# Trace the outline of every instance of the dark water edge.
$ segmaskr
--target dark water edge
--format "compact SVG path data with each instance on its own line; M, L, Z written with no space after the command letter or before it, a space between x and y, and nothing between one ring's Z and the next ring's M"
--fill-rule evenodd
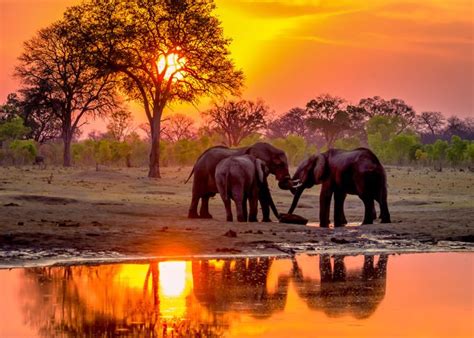
M265 248L246 251L242 253L228 253L175 256L171 255L162 256L148 255L127 255L116 252L98 251L81 251L73 249L34 250L34 249L0 250L0 269L24 268L56 266L86 265L132 263L143 263L152 260L182 260L205 259L223 259L257 257L291 257L298 254L318 255L323 254L335 255L340 254L353 256L369 254L373 255L388 254L411 254L434 253L467 252L474 252L474 243L447 241L435 245L423 244L407 245L403 247L362 248L348 246L343 243L337 247L315 247L311 244L309 250L306 244L280 244L272 248Z
M225 259L187 259L135 261L118 264L91 264L8 269L0 270L0 337L244 337L305 337L316 336L373 337L410 336L443 337L472 337L474 332L472 317L474 309L474 253L453 253L387 254L367 253L363 255L325 254L314 255L234 257Z

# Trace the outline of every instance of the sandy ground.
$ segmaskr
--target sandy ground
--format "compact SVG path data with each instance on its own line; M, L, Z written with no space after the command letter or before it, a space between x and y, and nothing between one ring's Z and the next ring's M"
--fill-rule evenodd
M0 265L46 260L58 261L62 260L101 257L117 258L144 256L169 256L292 253L296 251L339 253L449 251L474 251L474 173L448 169L441 173L425 168L387 168L389 191L389 206L393 223L359 226L363 212L363 204L356 196L349 196L345 205L346 215L350 225L344 228L323 229L318 227L318 203L319 187L309 190L303 195L296 213L311 220L308 226L274 223L226 223L222 202L218 196L211 200L210 209L215 218L211 220L191 220L186 218L191 194L192 183L183 184L191 168L163 168L163 180L148 179L144 168L122 169L105 168L100 171L84 168L48 168L44 170L29 167L19 168L0 168ZM286 212L292 200L291 192L279 190L271 176L272 193L280 212ZM229 230L235 231L235 237L227 235Z

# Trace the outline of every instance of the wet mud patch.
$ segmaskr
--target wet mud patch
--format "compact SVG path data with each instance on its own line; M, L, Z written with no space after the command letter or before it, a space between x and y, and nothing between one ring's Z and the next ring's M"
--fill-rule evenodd
M45 204L50 205L65 205L73 203L78 203L79 201L75 199L70 198L58 197L49 196L33 195L18 195L13 197L16 200L30 202L36 202Z

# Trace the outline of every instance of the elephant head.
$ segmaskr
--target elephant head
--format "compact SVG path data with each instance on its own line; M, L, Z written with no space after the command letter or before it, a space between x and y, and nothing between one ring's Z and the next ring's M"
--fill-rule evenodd
M276 179L279 183L279 188L281 189L288 190L294 187L293 181L291 179L288 168L288 160L285 152L267 143L262 142L258 142L246 150L246 153L255 157L263 161L266 165L270 173L275 175Z
M296 207L299 200L303 192L306 188L310 188L315 185L320 184L326 179L329 174L328 160L326 154L320 154L318 155L314 155L303 161L298 167L293 177L292 182L296 184L289 190L294 194L294 198L288 214L292 214Z

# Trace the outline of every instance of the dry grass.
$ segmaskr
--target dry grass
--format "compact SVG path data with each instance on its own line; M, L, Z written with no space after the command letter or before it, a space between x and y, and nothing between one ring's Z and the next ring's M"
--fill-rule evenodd
M55 248L101 251L115 251L126 254L165 255L214 254L218 252L239 253L252 253L283 248L282 243L297 246L302 243L307 244L306 249L356 247L362 250L375 245L366 238L387 238L403 250L410 239L436 246L440 240L462 240L471 242L474 235L474 173L449 170L440 173L424 169L388 167L387 171L389 187L389 204L393 224L350 227L343 229L324 229L274 223L242 224L225 222L224 208L218 195L211 201L210 208L214 220L190 220L186 218L191 194L191 183L183 184L191 168L163 168L163 180L148 179L144 168L104 170L51 168L44 170L26 168L0 168L0 246L7 250L22 248L50 249ZM296 212L317 223L319 186L305 193ZM345 207L348 222L357 224L362 220L363 203L356 196L348 196ZM292 200L291 193L277 189L274 179L270 178L274 198L281 212L286 212ZM238 236L233 239L222 235L230 229L237 231ZM342 242L334 238L345 238ZM473 248L467 243L467 250Z

